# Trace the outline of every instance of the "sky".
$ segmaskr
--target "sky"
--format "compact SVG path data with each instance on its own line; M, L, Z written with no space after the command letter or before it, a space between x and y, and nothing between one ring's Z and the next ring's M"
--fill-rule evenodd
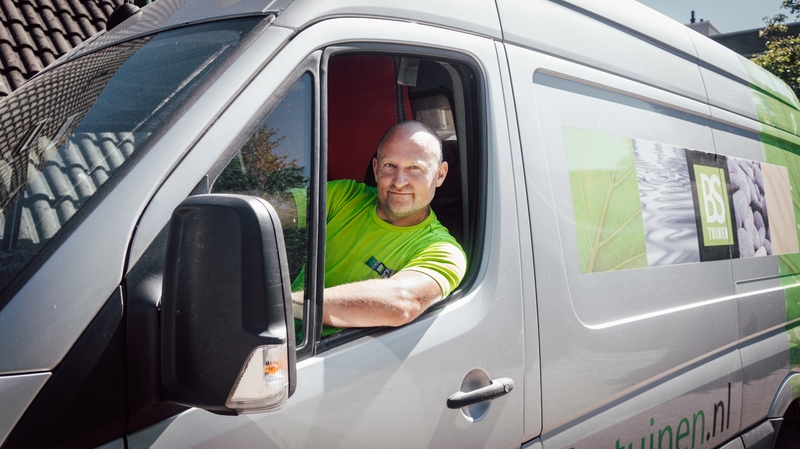
M695 11L695 17L698 21L702 19L709 21L722 33L727 33L764 27L763 17L783 13L789 16L789 11L781 8L782 0L637 0L641 3L684 24L689 23L692 9ZM791 22L795 19L790 16L787 22Z

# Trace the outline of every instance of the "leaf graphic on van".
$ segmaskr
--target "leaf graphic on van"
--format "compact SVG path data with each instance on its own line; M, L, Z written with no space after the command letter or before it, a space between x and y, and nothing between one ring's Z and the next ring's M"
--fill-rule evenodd
M581 273L590 273L647 267L646 245L632 140L627 138L573 128L563 127L573 203Z

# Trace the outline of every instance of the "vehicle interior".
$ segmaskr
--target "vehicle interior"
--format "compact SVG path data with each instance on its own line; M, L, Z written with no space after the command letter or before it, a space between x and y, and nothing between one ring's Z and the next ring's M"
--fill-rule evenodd
M312 118L312 77L306 72L283 96L279 103L234 152L214 182L211 191L255 195L268 199L281 217L293 291L306 290L307 297L316 297L312 284L306 284L306 276L316 276L316 256L314 231L306 228L300 204L307 201L307 216L312 217L315 208L312 190L314 172L326 180L350 179L376 186L372 164L379 142L386 130L405 120L417 120L430 126L442 139L443 157L448 164L448 173L443 185L438 187L431 205L438 219L461 245L469 261L478 260L477 229L479 211L483 210L479 203L482 178L479 174L485 152L479 151L481 131L477 108L478 88L475 71L467 63L454 59L437 58L378 50L331 48L322 55L321 99L320 104L323 125L319 129ZM304 320L296 322L298 354L301 358L375 331L375 329L322 329L322 339L306 339L308 326L315 326L306 312ZM301 141L295 137L302 135L310 136L319 132L322 136L322 170L315 170L311 136ZM475 264L468 263L468 273L457 290L433 307L438 307L461 296L469 283ZM285 212L296 217L288 220ZM304 199L297 200L296 190ZM295 218L299 226L291 225Z

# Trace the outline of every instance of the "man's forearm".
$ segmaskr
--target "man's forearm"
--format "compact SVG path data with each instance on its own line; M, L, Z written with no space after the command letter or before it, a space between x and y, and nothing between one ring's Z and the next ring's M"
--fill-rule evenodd
M410 322L441 298L441 288L432 278L422 273L410 271L406 272L401 271L389 279L375 279L341 285L324 289L323 323L330 326L344 327L399 326Z
M401 271L389 279L374 279L331 287L324 290L323 317L323 325L346 328L353 327L400 326L413 320L442 297L441 288L432 278L422 273L410 271L405 272ZM304 291L292 292L292 301L294 318L303 319Z

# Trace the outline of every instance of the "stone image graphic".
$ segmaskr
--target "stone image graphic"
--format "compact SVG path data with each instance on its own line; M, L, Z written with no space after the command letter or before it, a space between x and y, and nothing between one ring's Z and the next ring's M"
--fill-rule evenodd
M728 168L739 247L739 258L745 258L765 256L773 254L767 214L767 207L765 195L763 174L759 163L744 159L728 158Z

